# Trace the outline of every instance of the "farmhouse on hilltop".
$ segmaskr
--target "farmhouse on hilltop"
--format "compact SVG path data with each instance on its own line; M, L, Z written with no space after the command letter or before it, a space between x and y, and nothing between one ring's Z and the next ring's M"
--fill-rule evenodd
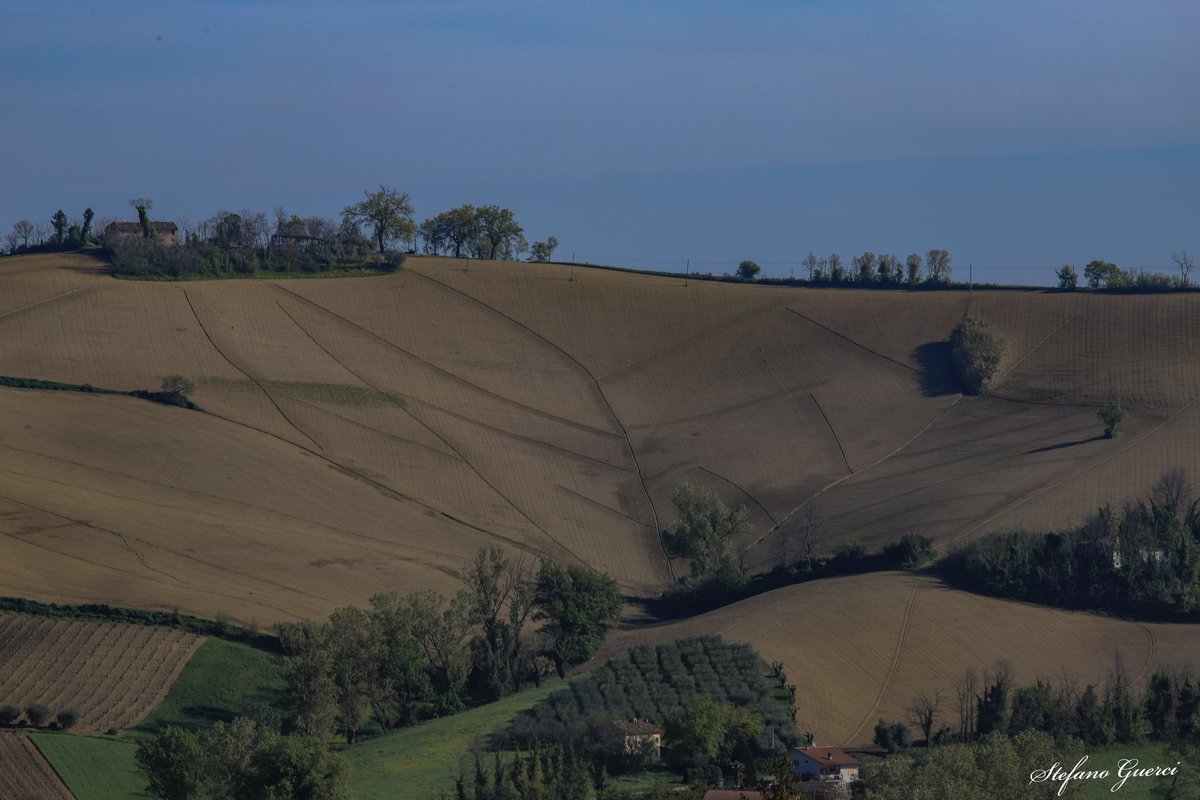
M104 235L109 240L126 237L143 237L141 222L112 222L105 228ZM178 243L179 235L178 227L174 222L160 221L152 221L151 224L160 243L166 245L174 245Z
M662 730L646 719L636 719L632 720L617 720L612 723L614 728L623 736L624 748L627 753L638 753L648 743L653 747L656 757L661 753L662 741Z
M849 784L859 779L859 762L839 749L827 747L794 747L789 754L792 772L805 780L836 781Z

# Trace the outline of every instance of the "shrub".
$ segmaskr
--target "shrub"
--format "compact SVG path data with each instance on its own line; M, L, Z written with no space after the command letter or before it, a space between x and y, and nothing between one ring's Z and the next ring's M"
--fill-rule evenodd
M66 730L71 728L78 723L80 716L78 711L72 708L67 708L59 711L56 717L56 720L60 729Z
M1126 413L1114 396L1110 396L1103 407L1097 413L1097 417L1105 424L1104 437L1110 439L1119 435L1118 426L1126 418Z
M46 705L39 703L35 703L26 707L25 714L31 725L37 727L41 727L51 718L51 711Z
M954 331L950 339L952 363L967 394L986 394L989 382L999 365L1003 351L1003 338L981 319L968 317Z
M21 707L11 704L0 705L0 724L11 725L15 723L22 713Z

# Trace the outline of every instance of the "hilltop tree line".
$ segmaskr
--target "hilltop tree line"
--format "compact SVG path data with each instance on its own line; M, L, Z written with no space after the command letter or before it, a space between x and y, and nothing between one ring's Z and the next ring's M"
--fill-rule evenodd
M540 678L551 667L561 675L571 666L586 660L599 648L607 628L620 614L622 603L616 583L608 576L578 565L563 566L547 559L535 570L525 560L512 560L497 548L482 549L464 571L467 588L450 598L428 590L403 596L393 593L374 595L368 609L347 607L336 610L324 624L310 620L277 626L284 653L289 700L299 732L325 738L337 725L351 742L370 718L386 729L462 710L466 705L494 700ZM536 633L529 631L534 622L542 623Z
M1120 508L1102 507L1076 529L1045 534L1015 531L989 534L954 552L942 568L947 581L969 590L1069 608L1105 610L1162 619L1200 620L1200 502L1181 469L1163 474L1145 498L1126 500Z
M1116 264L1099 259L1090 261L1084 268L1083 277L1088 289L1140 289L1163 290L1191 288L1190 276L1195 268L1194 260L1185 250L1171 254L1171 260L1180 273L1178 277L1156 273L1143 269L1124 269ZM1074 264L1069 263L1056 270L1055 275L1060 289L1074 290L1080 287L1080 273Z

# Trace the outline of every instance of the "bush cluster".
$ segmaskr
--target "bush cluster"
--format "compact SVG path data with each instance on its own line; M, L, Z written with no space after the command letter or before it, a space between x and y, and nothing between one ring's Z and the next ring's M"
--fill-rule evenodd
M6 726L29 725L35 727L44 727L49 723L50 727L65 730L72 728L79 721L80 715L74 708L64 708L55 713L43 703L34 703L23 706L10 703L0 705L0 725Z

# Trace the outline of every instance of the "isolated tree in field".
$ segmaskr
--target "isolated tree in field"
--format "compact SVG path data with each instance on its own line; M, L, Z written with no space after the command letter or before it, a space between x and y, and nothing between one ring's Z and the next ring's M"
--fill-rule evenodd
M820 267L820 260L810 251L806 257L802 260L802 265L807 271L809 281L814 280L814 277Z
M13 725L22 713L22 709L18 706L11 704L0 705L0 724L7 725Z
M676 487L671 497L680 517L675 529L663 535L664 544L670 554L691 559L692 579L697 580L716 578L724 582L736 583L744 577L744 571L734 552L734 545L738 538L750 531L747 508L743 505L731 510L712 489L684 483Z
M365 199L343 209L343 215L351 220L365 224L372 230L372 237L376 242L380 254L385 252L387 243L396 240L404 242L411 242L416 232L416 225L413 219L413 209L408 194L398 192L394 189L381 185L377 192L364 192Z
M1123 422L1127 415L1114 395L1110 395L1101 409L1097 412L1097 416L1105 426L1104 437L1110 439L1115 438L1119 433L1118 426Z
M542 562L537 577L533 619L543 622L542 633L549 642L545 652L553 661L559 675L564 677L567 667L587 660L600 648L607 627L619 618L623 604L618 586L611 577L579 565L562 566L552 560Z
M527 244L521 227L516 221L512 210L494 205L484 205L475 210L478 227L478 237L476 241L476 256L490 260L511 258L527 249Z
M926 255L927 280L937 283L949 283L950 277L951 257L946 249L930 249Z
M852 259L856 272L857 281L861 283L869 283L873 281L875 277L876 263L876 255L868 250L861 255L857 256Z
M553 253L559 244L559 241L554 236L550 236L543 242L534 242L531 246L531 251L530 260L534 262L548 262L552 259Z
M1188 287L1189 283L1189 277L1195 266L1193 261L1186 251L1172 254L1172 260L1176 265L1180 272L1183 285Z
M757 263L752 260L747 259L740 262L736 272L737 279L744 281L755 281L762 268Z
M953 331L950 341L952 364L967 394L980 394L987 392L988 384L998 367L1003 353L1004 339L981 319L969 317Z
M168 402L183 405L195 388L194 383L180 375L170 375L163 379L160 392Z
M1058 288L1065 289L1077 289L1079 276L1077 271L1074 265L1068 263L1056 271L1056 277L1058 280Z
M156 238L156 233L150 222L148 211L152 206L152 201L147 198L134 198L130 200L130 206L134 208L138 214L139 222L142 228L144 238L149 239Z
M68 220L67 216L63 210L59 209L53 216L51 222L54 232L52 239L53 244L61 244L65 242L67 235Z
M921 259L918 254L914 253L907 256L905 264L907 280L910 285L917 285L921 279Z
M12 233L21 240L21 248L29 248L31 238L35 235L36 227L34 223L26 218L14 223Z

